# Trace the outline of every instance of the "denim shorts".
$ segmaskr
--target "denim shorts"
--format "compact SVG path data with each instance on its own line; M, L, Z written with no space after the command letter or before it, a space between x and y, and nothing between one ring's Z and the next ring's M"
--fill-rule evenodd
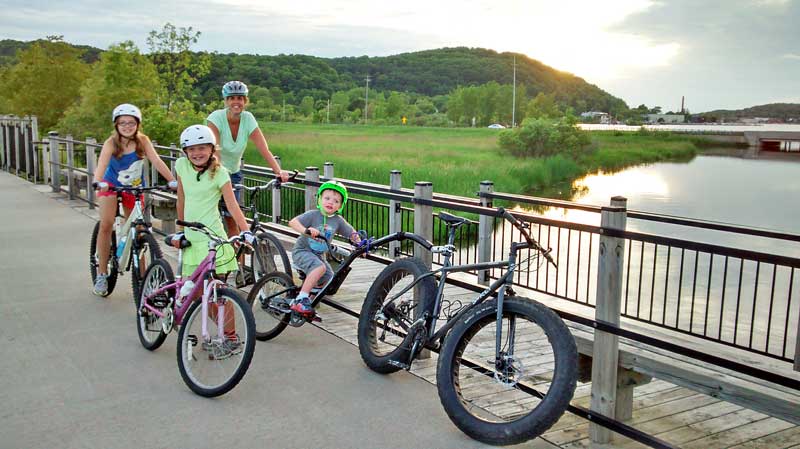
M238 184L242 184L244 176L241 170L237 172L230 174L230 178L232 187ZM220 212L223 217L232 217L225 204L224 198L220 198L219 207ZM238 190L234 188L234 192L237 203L242 207L243 195L243 190Z

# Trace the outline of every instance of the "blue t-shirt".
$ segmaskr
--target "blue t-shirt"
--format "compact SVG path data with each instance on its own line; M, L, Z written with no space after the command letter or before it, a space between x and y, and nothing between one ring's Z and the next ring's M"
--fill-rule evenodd
M145 185L143 174L144 159L140 158L135 151L127 154L123 154L120 158L111 157L102 179L117 187L124 186L136 187Z

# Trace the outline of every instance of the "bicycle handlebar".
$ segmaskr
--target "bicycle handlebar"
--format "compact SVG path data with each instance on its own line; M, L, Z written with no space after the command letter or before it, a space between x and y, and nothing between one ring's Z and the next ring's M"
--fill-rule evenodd
M523 224L507 210L501 207L502 208L498 208L498 214L507 220L512 223L512 225L518 229L525 239L529 246L540 252L553 266L557 268L557 265L551 256L552 248L544 249L536 240L532 238Z
M167 186L156 185L154 186L116 186L106 183L108 186L108 191L122 193L120 192L139 193L149 191L159 191L172 192L174 191ZM92 187L96 190L99 186L100 182L93 182Z
M176 224L184 227L185 228L189 228L195 231L203 233L218 245L225 244L232 244L238 242L250 246L252 246L238 235L225 239L218 236L206 228L207 226L199 222L189 222L181 220L176 220Z
M290 175L286 182L281 181L280 177L277 177L266 184L251 187L241 184L236 184L233 186L235 190L244 190L254 192L271 189L271 188L276 187L280 188L281 185L291 183L295 180L298 174L298 170L293 170Z

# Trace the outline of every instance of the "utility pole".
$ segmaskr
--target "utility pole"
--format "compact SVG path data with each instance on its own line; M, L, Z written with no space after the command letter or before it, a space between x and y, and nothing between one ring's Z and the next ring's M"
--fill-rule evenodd
M368 114L368 91L370 79L369 75L365 78L366 84L365 104L364 111L364 115L365 125L367 124Z
M282 122L286 121L285 120L285 97L283 100L282 118Z
M328 99L327 108L326 121L329 125L330 121L329 119L330 113L330 99Z
M513 61L513 75L512 98L512 128L516 127L515 126L515 101L516 79L516 57L514 54Z

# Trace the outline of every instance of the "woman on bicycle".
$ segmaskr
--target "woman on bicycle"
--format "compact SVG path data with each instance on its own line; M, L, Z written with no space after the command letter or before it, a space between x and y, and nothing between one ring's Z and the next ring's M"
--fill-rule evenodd
M155 150L149 138L141 132L142 115L140 109L131 104L120 104L112 111L112 120L115 130L103 144L93 178L98 180L98 195L100 226L97 242L98 272L93 289L94 294L103 297L108 294L107 269L110 256L109 252L112 230L117 210L117 193L109 190L109 186L144 186L143 168L146 157L163 177L169 181L170 188L177 188L174 176ZM129 216L135 204L134 194L122 193L121 198L125 217Z
M248 102L248 86L240 81L229 81L223 85L222 92L225 108L214 111L206 119L208 126L213 133L218 144L221 157L221 163L230 174L231 184L241 184L243 180L243 175L241 171L241 159L249 140L253 143L274 172L279 175L283 182L288 181L289 173L282 170L270 151L266 140L254 116L244 109ZM225 226L229 237L235 235L241 230L247 229L247 227L238 227L228 208L224 204L220 204L220 211L225 220ZM237 204L241 205L242 199L242 191L235 191L235 197Z

